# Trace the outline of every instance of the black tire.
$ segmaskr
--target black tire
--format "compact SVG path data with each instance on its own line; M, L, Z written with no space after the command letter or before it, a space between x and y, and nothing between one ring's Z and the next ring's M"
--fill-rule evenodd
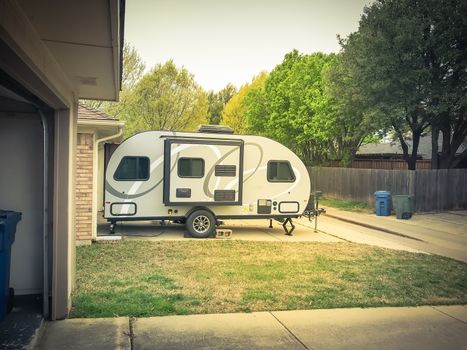
M206 238L210 237L216 228L216 220L214 215L210 212L206 210L196 210L187 217L186 223L186 227L190 235L195 238Z

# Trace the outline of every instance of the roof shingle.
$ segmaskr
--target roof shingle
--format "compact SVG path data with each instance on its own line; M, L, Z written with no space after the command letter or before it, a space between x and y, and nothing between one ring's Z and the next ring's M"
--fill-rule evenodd
M108 120L117 121L118 119L105 113L90 107L80 103L78 105L78 119L97 120Z

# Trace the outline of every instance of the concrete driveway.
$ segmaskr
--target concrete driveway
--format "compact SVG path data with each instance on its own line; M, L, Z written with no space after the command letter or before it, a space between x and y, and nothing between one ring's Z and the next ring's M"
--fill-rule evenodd
M281 224L273 220L273 228L268 228L270 220L226 220L222 228L232 229L232 239L241 240L296 242L304 241L313 242L341 242L346 241L377 246L391 249L436 254L467 262L467 211L463 211L432 214L416 214L409 220L398 220L395 216L383 217L372 214L348 212L332 208L326 208L327 212L318 218L318 232L314 231L314 223L305 218L294 219L295 229L293 237L285 235ZM108 224L100 218L98 226L98 239L104 239L108 237L114 238L120 235L127 239L162 240L176 240L191 239L187 234L184 225L169 223L162 225L159 221L129 222L119 223L115 235L108 235Z
M462 261L467 262L467 211L461 211L441 213L415 214L410 220L400 220L393 216L384 217L372 214L356 213L343 211L328 207L325 217L320 228L327 232L333 232L340 238L360 243L375 244L374 240L382 239L386 242L392 243L416 250L448 257ZM350 230L354 232L349 234L345 231Z
M269 228L269 220L262 219L260 220L225 220L221 229L232 229L232 237L229 239L237 240L298 242L298 241L321 242L343 242L344 240L321 231L316 232L305 225L300 224L301 221L294 221L296 228L293 232L293 236L288 236L284 234L284 230L279 222L273 220L273 228ZM98 237L103 237L122 236L126 239L159 240L176 240L193 239L187 233L184 225L171 223L166 223L162 224L158 221L126 222L118 223L115 235L108 235L108 223L101 221L98 225Z
M251 313L154 317L150 318L74 319L47 323L36 343L34 348L42 350L67 349L98 349L102 350L111 349L191 349L350 349L424 349L467 349L467 306L427 306L421 307L315 310L263 312Z

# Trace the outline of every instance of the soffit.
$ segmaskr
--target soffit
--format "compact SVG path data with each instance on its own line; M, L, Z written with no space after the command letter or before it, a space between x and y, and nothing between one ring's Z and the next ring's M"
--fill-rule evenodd
M35 0L20 0L19 5L37 33L41 41L48 49L74 88L79 98L117 100L120 85L119 8L119 1L89 0L74 1L56 0L39 1Z

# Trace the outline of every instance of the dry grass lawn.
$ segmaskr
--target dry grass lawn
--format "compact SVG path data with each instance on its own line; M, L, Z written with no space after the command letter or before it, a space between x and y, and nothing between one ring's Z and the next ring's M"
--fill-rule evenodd
M149 316L176 314L214 313L327 308L467 303L467 264L450 259L437 256L396 251L349 243L299 243L199 240L181 241L127 241L111 244L100 244L78 247L77 256L77 283L72 312L73 317Z

